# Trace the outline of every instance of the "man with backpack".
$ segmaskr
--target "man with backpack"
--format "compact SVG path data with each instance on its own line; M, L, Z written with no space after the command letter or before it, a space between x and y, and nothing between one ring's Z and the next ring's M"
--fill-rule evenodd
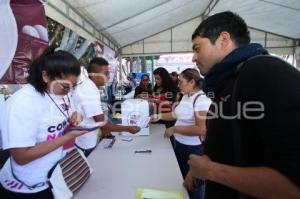
M205 199L240 199L257 198L300 199L300 124L299 120L300 112L300 72L289 64L279 59L269 55L267 51L259 44L250 43L250 38L247 26L243 19L235 13L229 12L222 12L209 17L200 24L192 35L193 49L194 53L193 60L200 70L201 74L205 76L203 90L213 101L207 117L207 134L204 147L204 156L191 155L189 161L190 170L184 184L191 190L196 178L205 180Z

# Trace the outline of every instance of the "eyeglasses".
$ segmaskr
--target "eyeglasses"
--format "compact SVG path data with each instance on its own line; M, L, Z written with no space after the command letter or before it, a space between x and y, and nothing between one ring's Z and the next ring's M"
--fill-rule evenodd
M77 82L72 84L63 80L56 80L57 83L61 86L63 90L68 91L75 88L78 84Z

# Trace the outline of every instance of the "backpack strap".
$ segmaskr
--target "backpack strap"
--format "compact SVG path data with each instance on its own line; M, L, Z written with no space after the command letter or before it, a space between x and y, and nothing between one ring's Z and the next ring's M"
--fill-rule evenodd
M195 104L197 99L202 95L203 95L203 93L199 93L194 99L193 104L193 110L195 108Z
M194 99L193 104L193 108L195 120L196 120L196 115L194 110L195 108L195 104L198 98L202 95L203 95L203 93L199 93ZM202 144L204 141L204 136L203 138L200 134L199 138Z
M20 183L21 184L28 188L29 190L33 190L37 188L41 187L47 184L47 181L43 182L40 182L33 185L29 185L19 179L15 174L13 170L12 161L12 157L11 155L9 159L10 163L11 173L14 179Z
M242 144L241 131L239 122L237 118L236 118L232 120L232 130L233 138L234 150L234 154L235 162L237 166L241 166L244 164L243 151ZM242 68L251 60L258 58L266 57L270 57L273 59L282 59L268 55L258 55L253 57L252 57L243 62L240 63L237 67L238 73L235 80L234 81L231 98L231 111L233 115L236 115L237 111L237 87L239 79L239 73Z

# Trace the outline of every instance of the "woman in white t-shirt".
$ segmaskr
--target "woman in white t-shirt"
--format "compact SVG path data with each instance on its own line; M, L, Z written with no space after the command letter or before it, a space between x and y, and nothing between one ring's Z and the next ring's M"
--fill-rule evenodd
M4 108L1 112L1 117L0 124L3 148L9 150L11 155L0 172L0 193L1 199L9 199L14 198L47 199L53 198L51 189L47 183L47 176L48 172L63 156L63 146L86 132L82 131L70 131L65 134L64 131L71 125L78 125L76 113L72 111L72 105L68 95L72 88L77 82L80 71L80 66L77 59L68 52L60 51L55 52L51 49L47 49L38 59L33 62L29 70L28 85L26 85L5 102Z
M201 85L202 79L199 73L196 69L186 69L180 74L179 79L179 85L180 89L184 94L180 102L176 107L174 113L166 113L161 115L160 118L166 120L172 120L176 119L176 122L174 126L166 129L165 133L165 137L169 137L174 135L175 139L173 144L175 153L183 176L185 178L188 172L189 168L188 163L189 155L192 154L202 155L202 144L199 136L205 136L206 132L206 118L207 112L211 103L211 100L205 96L201 89ZM197 198L201 198L202 192L202 188L199 184L195 192L188 191L191 199Z

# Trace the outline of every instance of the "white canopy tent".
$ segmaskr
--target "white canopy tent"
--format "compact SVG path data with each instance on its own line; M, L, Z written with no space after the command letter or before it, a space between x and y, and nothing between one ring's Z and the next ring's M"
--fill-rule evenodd
M45 7L48 16L69 27L88 39L100 41L116 51L119 50L123 56L132 56L136 55L191 52L191 34L204 17L221 11L230 10L240 14L246 21L250 28L252 40L260 43L273 52L284 54L295 54L296 47L300 45L299 41L300 37L300 0L48 0Z

